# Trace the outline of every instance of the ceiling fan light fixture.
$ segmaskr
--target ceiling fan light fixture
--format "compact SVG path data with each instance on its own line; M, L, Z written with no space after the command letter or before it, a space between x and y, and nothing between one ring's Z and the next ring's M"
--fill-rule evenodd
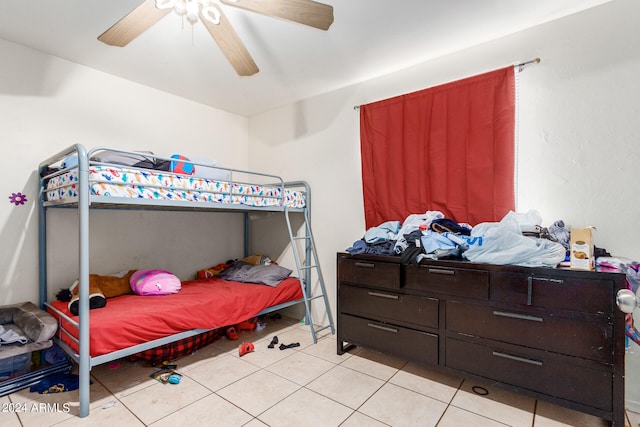
M185 6L186 14L186 18L193 26L198 20L198 14L200 10L199 0L187 0Z
M207 7L203 6L202 11L202 17L208 21L216 25L219 25L221 17L219 12L216 8L212 7Z
M173 9L177 15L185 17L187 21L193 25L198 21L199 12L202 12L202 16L211 23L218 25L221 18L220 13L211 0L155 0L155 6L159 9Z
M174 12L179 16L183 17L187 12L186 5L184 1L182 0L177 0L179 1L175 1L175 5L173 8Z
M202 0L155 0L155 7L158 9L172 9L178 16L185 17L187 21L194 25L198 20L198 15L200 8L200 4L203 3Z
M168 9L175 8L176 6L176 1L174 0L155 0L155 7L159 9Z

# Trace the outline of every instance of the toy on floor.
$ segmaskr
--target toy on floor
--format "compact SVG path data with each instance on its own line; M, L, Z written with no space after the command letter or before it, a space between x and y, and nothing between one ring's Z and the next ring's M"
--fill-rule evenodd
M244 342L246 343L242 343L239 347L239 356L241 357L249 353L254 351L255 349L254 345L250 342Z
M225 333L227 339L232 340L238 340L239 338L238 334L238 330L248 331L252 331L256 329L257 317L241 322L236 325L233 325L226 328Z
M249 319L239 323L236 325L239 330L251 331L255 331L257 324L258 320L257 316L253 318Z
M239 338L235 327L233 326L231 326L227 328L225 332L226 335L229 340L238 340Z
M164 384L179 384L182 376L183 375L166 366L162 368L153 372L150 376L151 377Z

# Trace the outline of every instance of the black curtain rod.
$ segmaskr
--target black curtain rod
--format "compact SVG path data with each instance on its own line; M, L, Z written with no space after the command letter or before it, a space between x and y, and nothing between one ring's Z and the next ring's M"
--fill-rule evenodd
M539 64L541 61L539 57L535 57L537 58L517 64L513 65L519 72L523 71L526 66L528 65L535 64ZM359 110L361 105L357 105L352 108L355 110Z
M532 64L539 64L541 60L538 57L536 58L516 65L514 66L518 68L518 71L523 71L526 66Z

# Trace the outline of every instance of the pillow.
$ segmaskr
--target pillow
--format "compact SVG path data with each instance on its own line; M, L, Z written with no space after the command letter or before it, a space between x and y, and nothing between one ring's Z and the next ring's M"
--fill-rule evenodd
M230 171L223 169L218 169L215 161L205 158L195 157L191 157L191 160L195 163L199 163L197 166L197 171L196 175L199 177L214 180L223 180L227 181L230 180ZM206 165L208 166L201 166L200 164Z
M131 288L135 294L144 296L159 295L163 295L176 293L181 290L181 282L177 277L168 271L164 270L137 270L131 277L130 282Z
M257 265L249 264L243 261L237 261L230 267L217 274L219 278L232 281L262 284L274 287L278 285L281 281L290 276L292 270L286 268L278 265Z
M46 341L52 338L55 334L58 328L57 321L48 313L40 309L31 302L25 302L8 307L14 310L12 322L21 329L24 334L34 342Z
M100 151L91 157L92 161L122 165L127 166L133 166L142 161L149 161L153 162L153 153L149 151L138 151L134 153L124 153L112 151Z

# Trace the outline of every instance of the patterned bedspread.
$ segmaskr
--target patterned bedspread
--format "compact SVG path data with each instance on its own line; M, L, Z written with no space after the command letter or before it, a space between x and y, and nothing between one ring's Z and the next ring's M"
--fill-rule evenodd
M282 206L301 208L305 206L304 193L272 185L257 185L202 178L194 176L154 170L144 170L110 166L92 165L89 169L90 195L113 197L138 198L148 199L239 204L255 207ZM51 178L46 186L46 197L48 201L77 201L78 168L64 174Z

